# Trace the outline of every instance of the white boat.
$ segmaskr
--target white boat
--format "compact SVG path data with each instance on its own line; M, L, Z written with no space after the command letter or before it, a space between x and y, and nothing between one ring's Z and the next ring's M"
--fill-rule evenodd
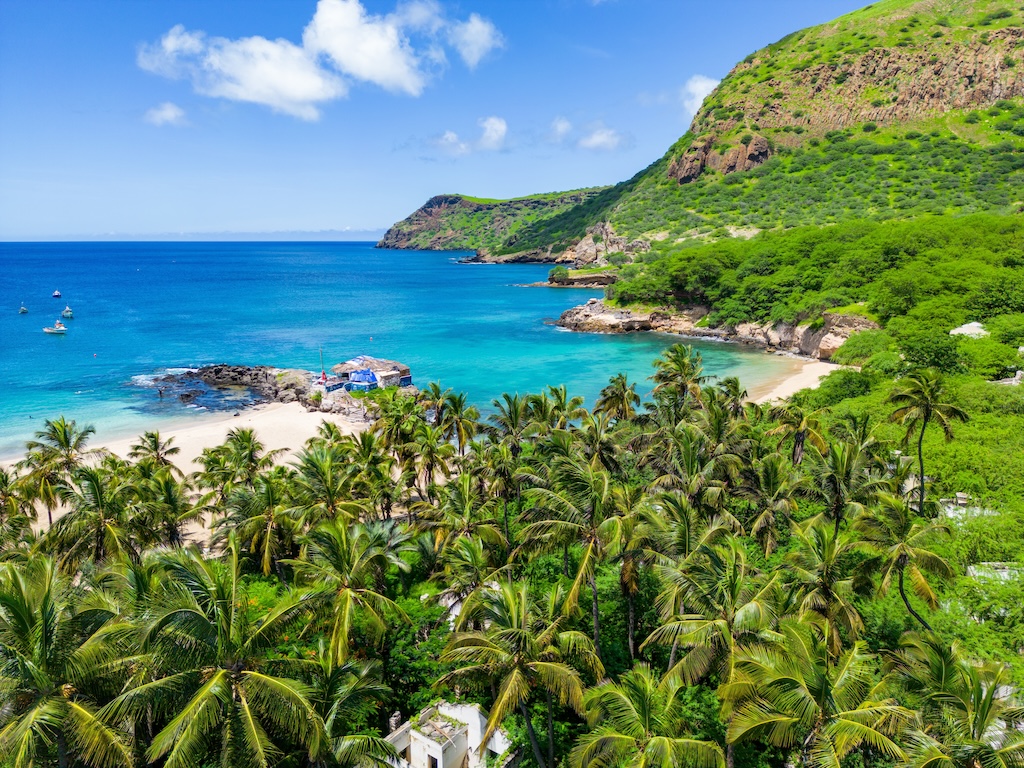
M55 298L60 298L62 294L59 290L55 290L52 295Z
M66 305L65 309L61 312L62 318L69 319L73 318L73 312L69 305Z
M19 314L23 314L28 313L28 309L22 304L19 310Z
M43 329L44 333L60 335L66 334L67 329L65 325L59 320L57 320L52 327L44 327Z

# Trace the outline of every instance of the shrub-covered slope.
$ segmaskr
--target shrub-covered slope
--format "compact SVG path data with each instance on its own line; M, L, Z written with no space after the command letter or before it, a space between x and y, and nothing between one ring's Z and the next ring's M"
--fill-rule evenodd
M907 218L926 213L1012 212L1024 198L1021 173L1024 121L1024 9L1003 0L885 0L824 25L797 32L747 57L730 72L694 118L691 129L660 159L632 179L588 196L579 202L513 225L507 220L466 231L471 245L498 253L565 248L581 238L588 227L606 220L625 238L676 239L762 229L832 223L853 218Z

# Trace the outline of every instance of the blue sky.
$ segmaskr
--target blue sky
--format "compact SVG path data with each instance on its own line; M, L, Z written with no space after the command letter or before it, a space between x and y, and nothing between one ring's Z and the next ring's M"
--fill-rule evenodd
M697 102L744 55L799 28L821 23L863 5L863 0L455 0L103 0L0 0L0 239L162 237L334 230L379 230L410 213L434 193L455 192L498 198L612 183L629 177L659 157L686 130Z

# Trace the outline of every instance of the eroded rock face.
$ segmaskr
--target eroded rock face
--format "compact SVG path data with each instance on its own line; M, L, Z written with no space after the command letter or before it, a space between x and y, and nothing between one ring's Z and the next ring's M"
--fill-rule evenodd
M648 312L608 307L602 300L592 299L587 304L569 309L561 315L557 325L576 331L607 333L622 333L636 331L655 331L701 338L721 339L756 345L767 349L790 352L827 361L850 336L861 330L878 328L877 324L864 317L824 313L822 326L813 328L809 325L743 323L733 328L708 328L699 326L699 321L709 313L706 307L694 307L678 314L660 311Z
M750 170L766 161L772 155L768 140L762 136L754 136L748 144L730 148L722 154L715 147L715 135L710 135L694 142L686 153L671 162L668 175L683 184L695 180L707 168L728 174L733 172Z

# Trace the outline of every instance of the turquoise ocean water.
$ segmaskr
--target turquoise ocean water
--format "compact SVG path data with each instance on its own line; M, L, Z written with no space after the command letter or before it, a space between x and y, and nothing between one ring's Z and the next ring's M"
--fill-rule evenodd
M378 250L368 243L317 243L0 243L0 457L16 456L44 419L64 416L96 426L98 442L202 417L207 411L157 397L155 389L138 385L160 371L220 362L318 369L321 346L328 366L363 353L409 363L417 385L438 379L445 386L466 392L483 409L503 391L531 392L562 383L591 403L612 374L624 371L648 391L652 360L675 338L656 334L613 336L569 333L550 324L563 310L600 293L592 290L519 287L546 278L548 267L540 265L469 265L456 262L467 254ZM737 375L752 389L792 370L792 361L730 345L698 344L710 374ZM75 312L64 337L43 334L67 303ZM50 297L55 288L63 293L61 300ZM17 313L22 301L30 313Z

